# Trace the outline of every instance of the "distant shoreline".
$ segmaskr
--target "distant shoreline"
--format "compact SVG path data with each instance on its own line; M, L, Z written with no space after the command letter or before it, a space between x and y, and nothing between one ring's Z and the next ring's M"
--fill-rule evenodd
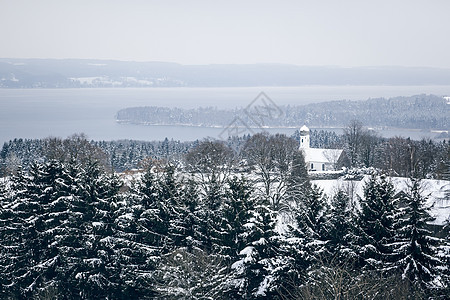
M358 86L403 85L407 86L428 85L450 85L450 68L386 66L370 67L305 66L286 64L224 64L202 65L187 65L163 62L138 62L107 60L69 59L32 59L0 58L0 87L5 88L79 88L176 87L296 87L315 85L341 86L352 85Z

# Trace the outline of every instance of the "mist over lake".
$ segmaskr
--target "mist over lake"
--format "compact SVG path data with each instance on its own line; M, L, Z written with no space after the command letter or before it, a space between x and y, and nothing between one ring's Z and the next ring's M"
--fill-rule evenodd
M90 139L101 140L133 139L140 140L161 140L165 138L184 141L219 136L223 129L215 128L172 126L146 126L117 124L114 117L117 111L126 107L141 106L158 106L187 108L206 107L228 108L245 107L263 90L277 105L300 105L335 100L365 100L369 98L404 96L423 94L450 95L450 86L302 86L296 87L202 88L119 88L75 89L0 89L0 144L15 138L42 138L50 136L65 137L74 133L85 132ZM418 131L396 130L379 132L386 136L398 135L409 136L415 139L435 134ZM279 132L291 135L296 128L268 129L272 133Z

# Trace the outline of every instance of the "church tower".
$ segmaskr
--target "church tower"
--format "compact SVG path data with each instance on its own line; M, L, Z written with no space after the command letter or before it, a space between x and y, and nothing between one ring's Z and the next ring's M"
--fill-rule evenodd
M310 132L309 128L305 125L303 125L300 129L300 143L299 148L302 149L306 149L310 148Z

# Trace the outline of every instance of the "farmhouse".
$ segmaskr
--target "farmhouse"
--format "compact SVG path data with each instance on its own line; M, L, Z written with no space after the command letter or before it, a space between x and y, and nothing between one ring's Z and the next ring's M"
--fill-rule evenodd
M348 165L348 159L345 153L342 149L330 149L310 148L310 131L308 127L304 125L300 129L300 140L299 149L303 152L307 166L308 171L335 171L340 169L343 167Z

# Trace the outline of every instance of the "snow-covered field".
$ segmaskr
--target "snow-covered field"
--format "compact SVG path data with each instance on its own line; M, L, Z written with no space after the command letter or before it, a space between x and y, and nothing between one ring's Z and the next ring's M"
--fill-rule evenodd
M422 195L427 198L427 205L431 207L431 215L436 218L432 223L438 225L442 225L450 217L450 181L440 180L425 179L421 181ZM342 178L331 180L312 180L312 183L318 186L328 197L332 197L339 189L346 191L352 200L357 200L358 196L363 198L364 194L363 188L370 177L370 175L365 175L363 179L359 181L353 180L345 180ZM397 193L401 191L407 191L410 183L409 178L397 177L391 177L391 180ZM137 170L134 174L122 175L121 177L125 184L129 186L133 180L135 180L143 174ZM257 180L257 176L253 174L249 177L254 180Z
M422 186L422 195L427 197L427 205L432 206L431 213L437 219L432 223L441 225L450 216L450 181L438 180L422 180L421 184ZM344 190L356 199L357 195L361 197L363 196L363 187L370 176L366 176L360 181L350 181L341 179L331 180L315 180L312 182L322 189L324 193L330 196L334 195L338 189ZM409 178L393 177L391 179L397 192L408 190Z
M427 197L427 203L431 208L432 216L436 218L433 224L441 225L450 217L450 181L424 179L421 182L423 196ZM370 176L366 175L361 181L355 181L345 180L341 178L333 180L314 180L311 182L320 187L325 194L330 197L334 195L339 189L346 191L352 199L356 200L358 196L363 198L363 188ZM396 177L391 177L392 182L396 191L407 191L410 182L408 178ZM130 186L132 181L137 180L142 174L139 170L131 174L121 174L121 179L125 184L126 186ZM7 178L0 178L0 181L7 181Z

